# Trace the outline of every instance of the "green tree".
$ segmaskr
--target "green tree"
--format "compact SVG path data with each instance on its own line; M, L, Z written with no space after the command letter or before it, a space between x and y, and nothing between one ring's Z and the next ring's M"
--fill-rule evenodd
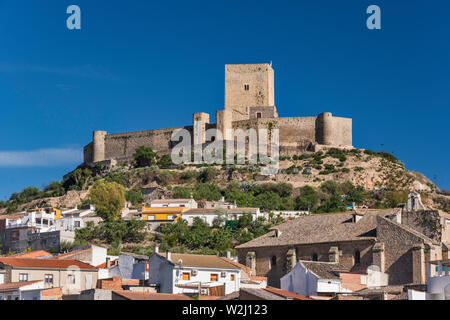
M153 151L151 147L139 146L141 147L136 148L134 155L134 158L138 167L145 167L150 166L154 164L156 164L157 154L157 153Z
M313 211L316 207L319 201L318 195L316 191L310 186L305 186L300 189L300 193L298 197L297 197L295 201L297 210L309 210Z
M108 221L112 221L118 219L121 211L124 207L125 203L125 195L126 191L124 187L114 182L105 182L98 180L89 193L89 197L92 203L95 207L96 212L103 220Z
M126 192L126 200L130 202L134 205L138 205L142 204L143 201L141 189L139 188L135 189L133 189Z

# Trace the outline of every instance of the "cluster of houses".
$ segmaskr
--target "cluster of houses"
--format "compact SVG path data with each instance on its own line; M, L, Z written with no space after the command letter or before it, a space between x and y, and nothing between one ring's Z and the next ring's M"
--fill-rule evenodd
M414 192L409 195L407 203L394 209L380 210L355 210L347 213L307 215L287 222L274 228L267 234L236 247L238 254L238 261L250 268L254 274L267 276L269 285L314 299L354 299L363 300L370 299L389 300L393 299L408 300L450 300L450 259L449 255L450 239L450 214L424 206L418 193Z
M84 247L79 247L68 253L54 255L42 250L32 251L0 258L0 300L142 300L201 299L236 299L243 288L265 290L267 283L267 278L254 276L247 267L238 263L230 255L223 257L208 255L178 254L169 252L159 253L157 246L155 252L151 257L129 253L122 253L118 256L108 256L106 248L91 245Z
M97 221L93 207L63 211L56 209L35 211L0 217L0 227L3 243L9 245L8 251L24 252L0 258L0 300L45 300L64 299L87 300L187 300L191 299L210 300L333 300L450 300L450 214L423 206L419 194L412 192L407 203L394 209L377 210L361 209L343 213L327 214L310 214L303 212L283 212L289 221L273 228L269 233L236 247L237 256L196 255L183 253L160 252L156 246L152 257L123 252L118 256L109 256L105 248L92 245L61 254L54 250L58 241L76 229L84 227L88 220ZM254 219L269 216L256 208L240 208L223 200L212 202L189 199L158 199L151 202L149 206L136 211L125 209L122 214L122 219L143 219L155 230L162 224L184 219L191 225L196 217L211 226L216 218L224 217L229 221L235 220L244 214L251 214ZM22 235L20 230L29 230L28 238ZM53 233L58 233L57 237L49 237Z

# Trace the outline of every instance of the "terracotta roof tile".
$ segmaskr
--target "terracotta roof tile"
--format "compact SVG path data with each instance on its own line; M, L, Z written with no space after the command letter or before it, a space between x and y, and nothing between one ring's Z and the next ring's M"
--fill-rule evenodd
M77 260L72 260L66 259L68 260L48 259L24 258L12 258L8 257L6 258L0 258L0 263L10 266L14 267L29 268L57 269L66 269L73 266L79 267L81 269L97 270L97 268L90 265Z
M43 282L43 280L38 280L36 281L18 282L14 282L2 284L0 284L0 291L7 291L21 288L22 287L26 286L40 282Z
M171 253L171 262L176 265L181 266L204 267L214 268L233 269L238 269L240 268L231 263L224 260L220 257L213 255L205 255L187 254L183 254ZM165 258L167 254L163 253L159 253L159 255Z
M41 257L52 256L52 254L46 251L42 250L36 250L38 251L33 251L29 252L19 253L8 257L26 258L32 258Z
M269 292L273 293L282 297L289 298L296 300L312 300L304 296L288 291L282 289L267 287L269 288L264 288L264 290Z

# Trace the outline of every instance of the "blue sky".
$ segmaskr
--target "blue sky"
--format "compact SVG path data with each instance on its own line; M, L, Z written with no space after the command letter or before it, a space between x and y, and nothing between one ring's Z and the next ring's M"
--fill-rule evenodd
M450 115L450 50L448 13L450 9L449 1L383 1L379 0L317 1L236 1L154 1L132 0L124 1L0 0L0 104L2 111L0 150L0 201L9 198L10 193L31 185L40 187L61 177L81 162L83 146L90 142L93 130L105 130L111 133L186 125L191 122L193 112L208 112L214 117L216 109L223 108L224 92L224 64L229 63L259 63L272 61L275 72L275 101L280 116L313 116L326 110L340 116L353 118L354 146L391 152L403 161L408 169L424 173L442 188L450 189L448 126ZM80 5L82 15L82 29L74 32L66 28L66 8L72 4ZM382 30L366 29L366 9L371 3L381 7Z

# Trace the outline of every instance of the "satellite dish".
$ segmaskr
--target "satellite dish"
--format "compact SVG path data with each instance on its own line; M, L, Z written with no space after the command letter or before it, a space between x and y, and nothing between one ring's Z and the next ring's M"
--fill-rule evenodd
M183 262L182 258L181 260L180 258L178 261L179 264L182 264Z

